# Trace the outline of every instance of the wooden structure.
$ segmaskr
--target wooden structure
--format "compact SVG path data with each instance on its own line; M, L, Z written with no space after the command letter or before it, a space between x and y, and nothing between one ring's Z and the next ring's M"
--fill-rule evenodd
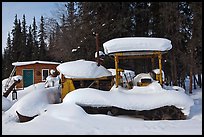
M35 84L41 82L45 82L46 79L49 74L51 69L57 70L56 69L56 68L60 63L55 62L41 61L30 61L26 62L16 62L11 64L16 67L15 68L16 75L21 75L22 77L22 81L18 84L17 84L16 88L24 88L29 86L33 84Z

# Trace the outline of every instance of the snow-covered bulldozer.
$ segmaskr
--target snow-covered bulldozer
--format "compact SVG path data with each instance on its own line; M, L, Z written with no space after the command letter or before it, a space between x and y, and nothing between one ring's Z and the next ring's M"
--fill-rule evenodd
M189 113L190 107L193 103L189 96L184 93L183 90L175 90L172 88L165 89L164 82L164 73L162 69L162 55L172 48L171 41L167 39L163 38L137 37L128 37L124 38L119 38L113 39L108 41L103 44L105 54L110 56L114 56L115 64L115 80L114 91L121 92L125 91L123 101L126 100L125 104L130 106L122 106L125 105L117 101L112 101L112 104L104 103L104 102L100 104L100 101L92 102L88 104L85 102L77 102L88 113L94 114L99 113L115 115L132 115L136 117L141 117L145 119L152 120L165 120L163 119L175 120L186 119ZM125 86L122 80L121 74L124 70L118 66L121 60L135 59L136 58L147 58L151 59L153 66L156 59L158 59L158 69L153 68L152 72L138 74L131 82L127 81ZM136 100L140 98L141 95L144 98L140 102ZM128 87L128 90L123 88ZM181 87L176 89L182 89ZM165 94L165 96L162 95Z

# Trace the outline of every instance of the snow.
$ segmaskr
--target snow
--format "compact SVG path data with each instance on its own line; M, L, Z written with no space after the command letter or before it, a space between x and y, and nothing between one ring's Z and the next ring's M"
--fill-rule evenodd
M118 52L135 51L166 51L171 49L172 47L171 41L167 39L163 38L144 37L143 37L126 37L122 38L116 38L108 41L103 44L103 46L105 54L117 53Z
M61 73L67 78L98 78L106 76L111 76L111 72L109 71L104 67L102 65L98 66L97 67L97 63L92 61L87 61L82 59L80 60L72 61L63 63L57 66L57 70Z
M22 80L22 76L20 75L16 75L18 76L14 76L13 75L12 80L19 81L17 80Z
M193 104L193 101L189 96L182 92L178 92L171 90L166 90L162 89L162 88L158 82L154 82L145 87L138 87L136 86L132 88L134 89L128 90L121 88L123 87L117 88L113 87L111 91L107 92L96 89L88 88L80 89L74 90L76 91L69 93L71 94L67 94L63 100L63 102L69 102L77 104L91 105L96 107L113 106L129 110L148 110L158 108L165 106L169 106L173 105L177 107L182 109L182 111L185 115L189 115L190 109L190 108Z
M141 79L150 79L152 82L153 80L149 73L141 73L139 74L135 77L134 76L133 83L135 86L136 86L138 82L141 82Z
M14 83L14 81L22 80L22 76L18 75L11 77L11 80L9 81L9 83L7 83L8 82L9 78L6 78L6 79L2 80L2 95L3 95L3 93L5 92L5 86L6 88L10 87ZM8 85L7 85L8 84ZM7 86L7 87L6 87Z
M45 87L48 87L59 86L60 81L60 77L58 76L54 77L50 75L46 78Z
M43 112L48 104L53 104L57 102L59 102L60 94L59 95L60 91L58 88L59 87L50 87L49 89L47 88L39 90L37 90L26 95L18 101L11 107L9 111L15 112L17 111L21 114L25 116L29 116L31 117L37 115L41 113L42 110Z
M127 81L128 80L128 82L132 81L135 76L135 72L131 70L123 70L125 71L121 74L122 78L122 79L124 83L124 85ZM116 70L111 68L109 69L108 69L112 74L114 77L116 74ZM126 78L125 77L126 74ZM127 80L125 79L127 78Z
M72 52L76 52L78 50L76 49L72 49Z
M154 83L148 86L149 91L144 88L135 86L132 90L125 90L121 87L117 89L114 86L111 91L102 91L90 88L78 89L67 94L62 103L55 103L56 96L52 96L58 92L58 87L45 88L43 83L39 83L25 88L25 89L20 92L26 94L17 100L10 109L3 111L3 108L10 104L9 98L2 98L2 135L202 135L202 88L194 89L192 95L188 95L181 92L169 89L164 92L158 84ZM141 109L144 107L149 108L163 104L173 103L177 106L182 108L187 111L190 112L186 120L163 120L151 121L125 116L112 116L100 114L88 114L80 107L75 102L87 103L92 102L98 105L106 103L110 105L116 104L122 107L131 109L137 106L137 109ZM29 122L21 123L18 122L18 118L16 114L16 110L24 114L29 115L40 114ZM193 100L194 104L190 107L190 111L186 109L192 104L191 99ZM137 104L141 101L146 102L143 104Z
M152 71L156 74L160 74L160 69L155 69L153 70ZM164 81L165 79L165 77L163 69L162 71L162 77Z
M11 64L14 66L18 66L27 65L39 63L42 64L61 64L57 62L41 61L28 61L26 62L15 62Z
M104 56L105 56L104 52L103 51L99 51L99 57ZM95 52L95 58L97 58L97 52Z
M2 111L7 111L13 104L13 102L5 97L3 95L2 98Z

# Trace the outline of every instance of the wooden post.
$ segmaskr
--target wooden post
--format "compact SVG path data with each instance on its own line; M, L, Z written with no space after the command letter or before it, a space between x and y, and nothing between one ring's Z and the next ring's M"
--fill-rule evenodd
M155 66L154 65L154 57L151 57L152 69L153 70Z
M100 66L99 53L99 42L98 33L96 33L96 46L97 58L97 62L98 64L96 65Z
M120 79L119 74L118 65L119 59L118 61L118 56L116 54L114 57L115 61L115 65L116 75L116 89L118 87Z
M161 59L162 61L162 56L161 51L158 55L159 64L159 68L160 72L159 79L161 86L163 84L162 81L162 63Z

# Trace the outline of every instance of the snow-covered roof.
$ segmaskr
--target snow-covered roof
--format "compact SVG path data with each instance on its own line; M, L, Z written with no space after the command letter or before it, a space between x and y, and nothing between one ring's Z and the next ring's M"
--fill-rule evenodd
M25 62L15 62L11 64L14 66L20 66L34 64L38 63L43 64L56 64L57 65L61 63L56 62L42 61L27 61Z
M72 61L63 63L58 66L57 65L57 70L65 76L65 78L98 78L108 76L112 76L111 72L109 71L104 67L102 65L98 66L97 67L97 63L92 61L87 61L82 59L80 60Z
M116 38L108 41L103 44L103 46L105 54L108 54L120 52L126 52L151 51L166 51L171 49L172 47L171 41L167 39L163 38L144 37L125 37L123 38Z

